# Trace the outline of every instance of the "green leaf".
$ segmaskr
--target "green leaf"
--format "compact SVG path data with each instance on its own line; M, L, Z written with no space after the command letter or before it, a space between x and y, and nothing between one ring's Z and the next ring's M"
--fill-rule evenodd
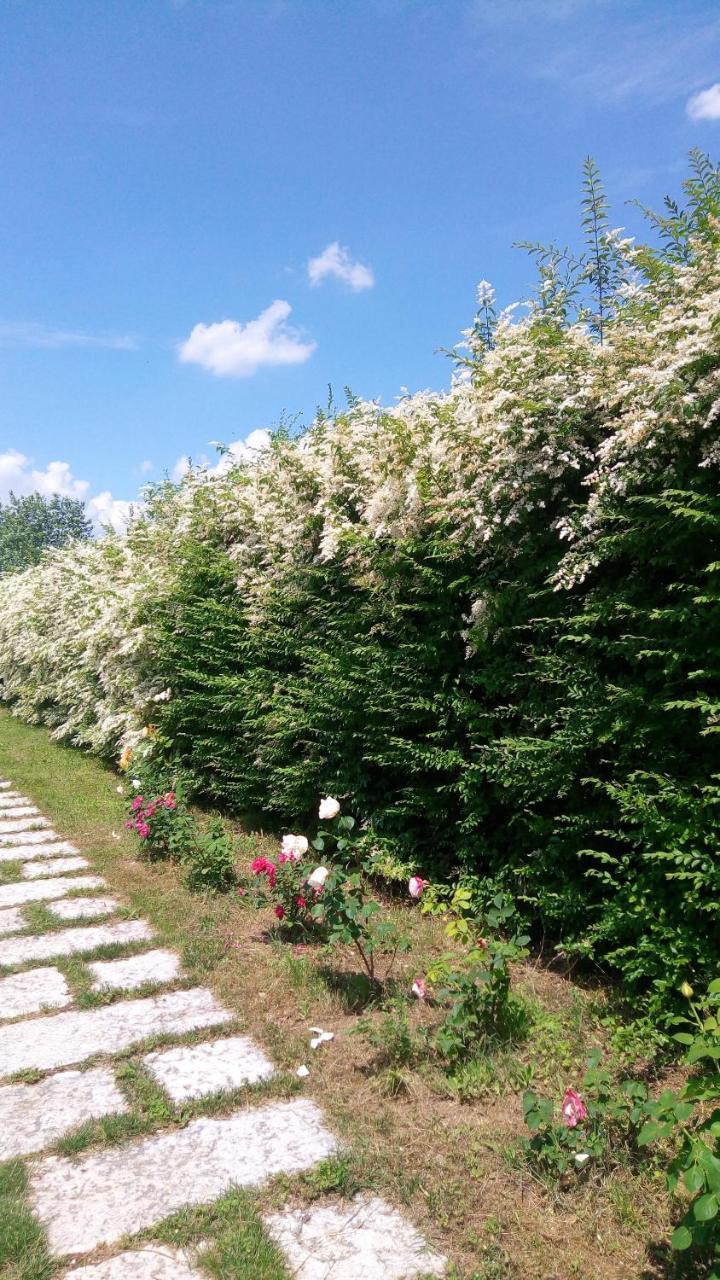
M700 1197L693 1205L693 1212L697 1221L703 1222L711 1220L716 1217L720 1204L717 1195L709 1193Z
M677 1251L683 1251L687 1249L692 1245L693 1239L692 1235L687 1226L682 1225L675 1229L671 1238L671 1247Z
M692 1195L696 1195L705 1185L705 1176L701 1169L697 1166L693 1166L685 1171L683 1179L686 1188Z

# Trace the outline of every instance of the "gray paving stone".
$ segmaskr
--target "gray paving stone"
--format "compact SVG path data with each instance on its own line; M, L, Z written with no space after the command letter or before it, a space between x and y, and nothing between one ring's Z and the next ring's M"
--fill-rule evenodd
M54 830L49 828L38 831L0 834L0 845L10 846L21 844L48 843L61 838Z
M81 856L74 855L69 857L41 859L26 862L22 868L21 874L26 879L35 879L45 876L60 875L89 868L90 864L87 859Z
M145 1066L176 1103L220 1092L227 1092L270 1077L274 1074L273 1064L251 1040L244 1036L234 1036L196 1045L178 1046L148 1054L143 1060Z
M39 1151L55 1142L67 1133L90 1120L109 1114L128 1112L128 1105L117 1086L112 1069L100 1067L83 1072L75 1070L60 1072L36 1084L9 1085L0 1087L0 1160L7 1160Z
M310 1168L336 1150L335 1140L325 1127L319 1109L306 1098L241 1111L225 1118L192 1120L185 1128L159 1134L110 1150L90 1154L75 1161L53 1156L39 1161L30 1174L30 1204L47 1232L50 1251L55 1256L82 1253L150 1226L185 1206L212 1202L233 1186L257 1186L279 1173L293 1173Z
M62 854L76 854L80 851L70 841L58 841L54 843L39 843L28 845L21 845L0 847L0 862L19 861L52 857Z
M192 1266L190 1252L156 1244L150 1244L139 1249L122 1253L100 1263L81 1267L66 1273L65 1280L204 1280L204 1276Z
M33 804L10 801L5 802L0 796L0 817L4 820L19 817L39 817L43 816L39 810Z
M162 949L154 949L129 958L88 963L88 968L94 973L93 989L132 989L148 983L160 983L173 981L180 975L181 967L180 958L176 953Z
M50 823L47 819L39 815L35 816L18 816L5 818L0 815L0 838L7 834L16 834L28 831L32 831L49 827Z
M154 930L143 920L131 920L68 929L42 935L27 935L0 941L0 967L14 966L37 960L44 960L60 956L67 956L95 950L99 946L131 943L150 940L155 936Z
M447 1259L430 1251L422 1237L397 1211L378 1197L359 1195L349 1202L328 1204L321 1201L314 1205L274 1214L265 1218L269 1232L287 1258L294 1280L398 1280L410 1280L418 1275L440 1277L445 1273Z
M106 888L106 881L98 875L86 875L88 876L64 877L34 882L23 882L0 885L0 908L40 901L48 901L64 897L69 893L79 890Z
M18 908L6 908L0 911L0 936L12 934L22 931L26 926L26 922L21 912Z
M68 1012L0 1028L0 1074L9 1075L28 1069L47 1070L80 1063L97 1053L116 1054L155 1035L176 1034L222 1024L233 1017L218 1004L210 991L203 987L148 998L123 1001L103 1008Z
M64 977L56 968L46 967L0 979L0 1019L6 1019L39 1012L44 1008L62 1008L72 1003L72 997Z
M82 898L67 899L48 904L47 908L48 912L59 919L70 921L79 919L92 918L114 913L121 904L115 899L108 897L80 897Z

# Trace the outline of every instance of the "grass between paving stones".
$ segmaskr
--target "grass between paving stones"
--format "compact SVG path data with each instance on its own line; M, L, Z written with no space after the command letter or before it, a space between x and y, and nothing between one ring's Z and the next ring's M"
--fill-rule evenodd
M352 956L315 946L295 948L276 939L271 915L256 912L235 895L208 898L188 893L177 866L142 861L132 837L124 831L117 776L91 757L52 742L44 730L28 727L0 711L0 770L49 817L60 834L74 842L109 883L103 893L119 893L159 934L154 944L178 948L191 981L207 983L286 1076L237 1096L245 1103L285 1093L299 1063L307 1062L312 1071L301 1092L316 1098L347 1152L304 1177L277 1179L260 1191L231 1195L207 1209L189 1211L145 1235L175 1243L191 1230L211 1246L202 1265L222 1280L288 1276L262 1231L258 1213L366 1188L385 1196L422 1230L431 1246L449 1255L461 1280L642 1280L671 1275L662 1261L654 1261L648 1242L666 1240L669 1223L662 1181L621 1163L610 1173L590 1176L567 1195L539 1183L518 1158L518 1140L523 1131L520 1094L529 1085L558 1097L580 1078L588 1050L605 1042L603 995L530 963L518 969L514 978L532 1013L531 1036L447 1075L432 1060L388 1052L388 1035L375 1047L366 1034L357 1034L360 985ZM59 1149L78 1150L186 1121L189 1112L174 1113L140 1068L137 1049L118 1056L133 1110L103 1130L103 1121L66 1138ZM398 967L398 984L404 989L447 946L438 922L388 903L413 945ZM276 839L240 831L244 861L259 853L275 854ZM309 1048L309 1025L335 1030L336 1041L314 1054ZM380 1033L388 1013L378 1009L369 1015L369 1024ZM210 1039L233 1032L231 1025L203 1031L200 1038ZM192 1042L192 1038L159 1037L156 1044ZM414 1023L432 1015L428 1009L414 1009ZM197 1105L224 1107L227 1098Z

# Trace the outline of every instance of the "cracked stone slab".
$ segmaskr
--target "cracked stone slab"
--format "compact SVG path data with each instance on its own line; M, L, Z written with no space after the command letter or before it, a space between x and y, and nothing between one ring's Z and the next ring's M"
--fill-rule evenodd
M295 1280L351 1280L410 1280L418 1275L440 1277L445 1273L447 1259L430 1251L422 1237L403 1216L380 1198L360 1194L351 1201L333 1205L320 1202L313 1206L286 1211L266 1217L265 1222L270 1234L287 1258Z
M43 960L60 956L67 956L94 950L100 946L131 943L150 940L155 937L155 931L143 920L132 920L99 925L73 928L52 933L26 936L0 941L0 966L13 966L36 960Z
M18 845L14 846L0 847L0 862L7 861L19 861L33 859L53 857L59 854L76 854L80 851L70 841L59 841L55 843L42 843Z
M6 1019L39 1012L44 1008L62 1008L72 1003L72 997L64 977L55 967L45 967L0 979L0 1019Z
M174 981L181 973L180 957L176 953L162 949L154 949L129 958L89 963L88 968L94 973L93 990L114 989L132 989L148 983L159 983Z
M116 900L109 897L84 897L80 898L61 900L48 905L47 911L60 920L70 921L79 919L92 918L114 913L122 905Z
M15 833L6 833L0 835L0 844L4 845L31 844L42 843L59 840L60 836L52 829L45 829L38 831L34 831Z
M33 882L23 882L0 885L0 908L40 901L48 901L64 897L69 893L82 889L97 889L106 887L106 881L99 875L88 875L73 877L63 877Z
M81 1267L66 1273L65 1280L203 1280L203 1275L192 1266L190 1252L156 1244L151 1244L137 1250L127 1251L100 1263Z
M0 837L9 834L16 834L41 828L46 828L51 825L48 820L40 815L34 816L18 816L5 818L0 814Z
M274 1065L251 1040L244 1036L235 1036L196 1045L178 1046L149 1054L143 1059L143 1063L155 1079L176 1103L238 1088L268 1078L274 1074Z
M6 908L0 911L0 936L16 933L21 931L26 927L26 923L21 912L18 908Z
M9 1075L28 1069L46 1070L80 1063L97 1053L115 1054L156 1035L179 1034L224 1023L232 1019L232 1014L219 1005L207 988L194 988L149 998L130 1000L97 1009L68 1012L0 1028L0 1074Z
M45 860L40 860L27 862L23 865L21 874L26 879L34 879L46 876L58 875L87 869L90 865L87 859L81 856L70 856L63 858L49 858Z
M185 1128L151 1136L115 1149L90 1154L76 1161L50 1156L37 1163L30 1177L31 1206L47 1231L50 1251L55 1256L85 1252L150 1226L185 1206L212 1202L234 1186L257 1186L279 1173L295 1173L310 1168L336 1151L336 1142L323 1123L322 1113L310 1099L300 1099L257 1108L249 1108L224 1118L192 1120Z
M129 1110L128 1104L118 1088L112 1071L105 1066L83 1072L75 1070L61 1072L36 1084L9 1085L0 1087L0 1161L27 1155L47 1147L80 1125L108 1114L124 1113Z

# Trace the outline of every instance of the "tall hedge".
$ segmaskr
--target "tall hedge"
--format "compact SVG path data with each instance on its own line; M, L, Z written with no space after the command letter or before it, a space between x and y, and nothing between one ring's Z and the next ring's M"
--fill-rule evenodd
M720 877L717 740L720 723L720 498L718 487L720 392L720 178L706 159L695 155L683 209L671 204L655 221L656 247L639 246L611 228L596 171L587 165L583 214L589 252L580 256L535 245L540 287L524 313L495 313L492 290L483 283L448 393L408 396L391 409L355 400L294 438L281 431L251 463L231 459L155 489L128 534L51 553L40 566L0 581L0 673L4 697L18 714L51 725L57 734L113 756L124 746L139 748L146 724L156 725L158 747L183 763L206 798L292 826L308 821L319 789L347 796L382 864L393 858L443 876L463 869L489 891L501 884L514 894L539 939L621 975L625 991L661 1020L680 981L716 976L720 954Z

